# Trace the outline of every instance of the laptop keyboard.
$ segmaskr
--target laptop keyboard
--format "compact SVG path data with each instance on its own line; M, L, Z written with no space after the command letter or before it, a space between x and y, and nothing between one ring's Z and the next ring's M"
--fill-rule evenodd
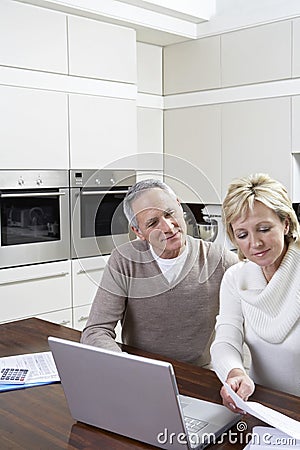
M193 418L185 416L185 418L184 416L186 428L188 433L197 433L207 425L207 422L203 421Z

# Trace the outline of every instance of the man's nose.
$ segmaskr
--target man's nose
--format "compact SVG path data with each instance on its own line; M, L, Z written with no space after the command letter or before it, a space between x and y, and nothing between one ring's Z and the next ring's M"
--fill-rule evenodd
M161 230L165 232L168 231L172 230L174 227L173 221L169 218L162 217L161 222Z

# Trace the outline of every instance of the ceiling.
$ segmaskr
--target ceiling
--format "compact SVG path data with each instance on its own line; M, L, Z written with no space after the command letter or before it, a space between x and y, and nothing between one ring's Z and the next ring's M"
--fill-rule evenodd
M300 0L295 0L13 0L62 12L129 27L136 30L138 41L162 46L236 30L253 26L300 16Z
M106 0L16 0L24 3L28 3L37 6L99 20L121 25L128 26L136 29L138 41L151 43L162 46L191 39L197 38L197 25L205 21L209 20L214 10L215 0Z

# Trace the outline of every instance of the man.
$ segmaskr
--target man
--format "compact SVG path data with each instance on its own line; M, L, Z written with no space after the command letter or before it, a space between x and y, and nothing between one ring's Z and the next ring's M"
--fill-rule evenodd
M103 277L94 301L86 327L83 332L81 342L116 351L121 351L115 340L114 328L120 319L122 326L122 340L126 344L182 361L200 365L209 364L209 349L212 339L216 316L219 306L218 296L220 283L226 269L237 261L236 255L212 243L186 236L186 226L182 207L174 192L163 182L150 179L136 183L128 192L124 201L124 211L132 230L138 238L114 249L106 266Z

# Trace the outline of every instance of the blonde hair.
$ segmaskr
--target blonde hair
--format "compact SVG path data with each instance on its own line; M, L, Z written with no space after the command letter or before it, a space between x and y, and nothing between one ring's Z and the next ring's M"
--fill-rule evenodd
M289 229L285 239L288 244L293 241L300 245L300 230L299 223L291 202L288 196L286 188L279 182L273 179L268 174L259 173L233 180L229 187L222 206L222 216L226 231L233 244L235 240L231 223L238 219L246 215L248 211L253 209L254 202L258 201L274 211L280 220L284 222L287 218L289 222ZM241 260L246 258L238 248L238 255Z

